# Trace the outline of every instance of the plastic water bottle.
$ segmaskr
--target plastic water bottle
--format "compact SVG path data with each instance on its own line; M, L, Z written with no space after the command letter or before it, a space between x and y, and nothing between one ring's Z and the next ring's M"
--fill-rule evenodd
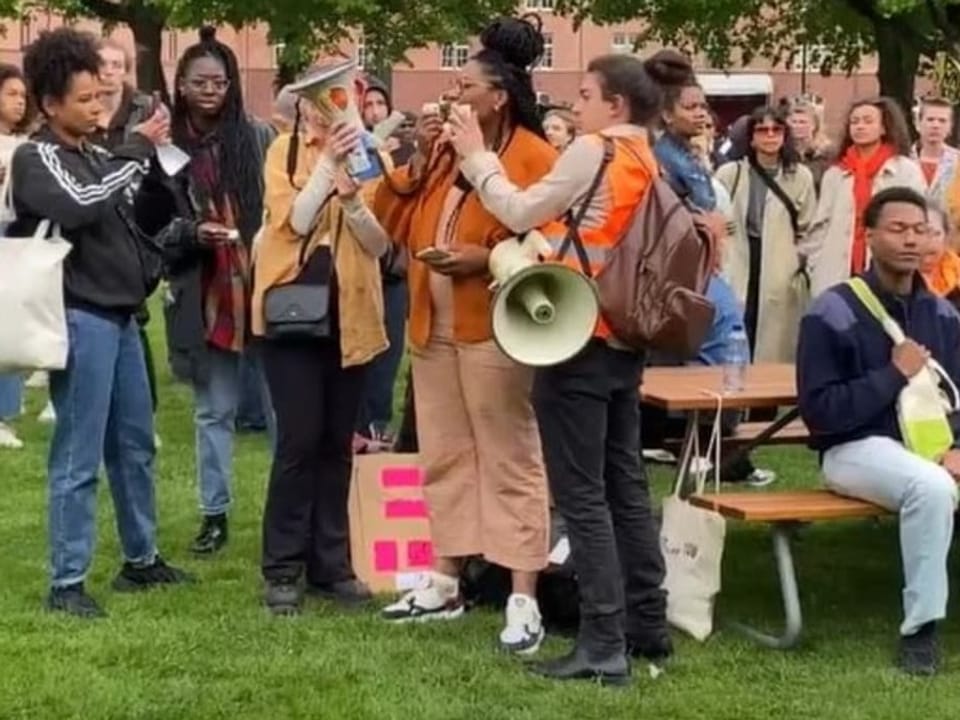
M750 363L750 351L748 337L743 327L735 326L727 338L725 351L723 371L723 392L727 394L740 392L744 390L747 367Z

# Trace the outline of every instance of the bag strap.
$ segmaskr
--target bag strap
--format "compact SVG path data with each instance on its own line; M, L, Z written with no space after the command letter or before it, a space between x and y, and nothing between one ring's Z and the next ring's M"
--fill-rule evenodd
M860 277L854 277L846 282L863 305L880 324L896 346L900 344L907 338L896 322L889 314L868 284Z
M733 202L739 185L742 169L742 163L738 161L736 164L736 172L734 180L732 187L730 191L731 203Z
M568 212L568 230L557 255L557 260L563 260L572 245L577 253L583 272L588 278L592 276L588 257L579 234L579 228L605 174L607 167L614 157L615 145L609 137L601 136L603 143L603 155L597 171L584 197L580 207L575 216Z
M769 190L776 196L785 207L789 215L795 243L799 235L799 227L798 210L793 202L786 193L780 184L767 172L762 168L752 155L749 159L750 166L755 170Z

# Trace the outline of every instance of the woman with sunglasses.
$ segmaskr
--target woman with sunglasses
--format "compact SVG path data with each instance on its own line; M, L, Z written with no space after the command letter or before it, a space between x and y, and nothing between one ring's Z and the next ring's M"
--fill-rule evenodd
M458 159L444 132L444 119L435 111L420 117L415 157L381 186L373 210L391 238L408 249L410 305L409 331L420 458L426 470L425 488L436 563L423 584L383 610L384 619L395 622L457 618L465 611L458 578L465 558L478 555L511 571L513 585L499 644L508 651L527 654L537 651L545 633L535 597L538 573L548 560L548 497L538 430L530 398L534 372L503 355L491 336L488 261L491 247L515 234L484 208L477 193L460 172ZM454 102L475 111L483 131L483 145L500 158L511 181L525 188L548 174L557 154L544 138L530 71L542 54L544 41L538 22L506 18L495 21L480 36L482 48L463 68Z
M806 260L800 250L816 210L816 198L812 173L799 160L786 119L780 111L766 106L751 114L747 127L751 145L745 159L723 165L717 172L717 177L732 197L735 233L727 245L722 269L744 306L745 327L754 362L794 362L797 335L807 293L804 285Z

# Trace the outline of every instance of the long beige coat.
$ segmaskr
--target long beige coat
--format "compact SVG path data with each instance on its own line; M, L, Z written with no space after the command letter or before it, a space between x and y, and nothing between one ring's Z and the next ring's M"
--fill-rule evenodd
M851 254L855 223L854 181L851 173L835 165L827 170L823 177L816 215L808 237L808 245L805 249L810 260L812 295L816 296L825 290L848 279L850 275ZM907 186L925 196L927 192L925 179L917 162L906 156L896 156L886 162L874 180L873 193L895 186Z
M816 195L813 175L805 165L799 165L788 172L779 171L775 178L798 210L798 237L795 237L789 214L785 206L773 192L767 190L763 215L762 248L755 362L794 362L800 320L806 308L808 293L795 276L800 266L800 248L805 242L805 235L813 219L816 208ZM748 160L725 164L717 172L717 179L731 192L735 233L728 241L724 254L722 271L742 304L746 303L749 278L750 256L746 225L749 197L750 169ZM738 167L740 176L737 182Z

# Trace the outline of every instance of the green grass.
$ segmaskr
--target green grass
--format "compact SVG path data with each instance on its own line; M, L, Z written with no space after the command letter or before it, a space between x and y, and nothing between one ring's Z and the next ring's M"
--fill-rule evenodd
M494 651L500 618L489 612L473 612L458 624L404 628L384 626L371 613L346 614L316 603L298 620L270 620L259 606L259 522L269 461L264 439L242 436L237 445L235 495L231 543L223 556L207 563L190 559L185 551L197 526L190 394L162 369L162 405L157 424L164 443L157 465L161 548L168 558L198 573L198 586L131 597L113 594L108 587L119 560L109 495L101 488L99 544L89 587L110 613L108 620L92 623L50 616L40 610L46 588L45 457L48 430L32 422L44 398L34 390L21 427L29 449L0 455L0 719L29 718L159 719L164 718L375 718L520 720L526 718L697 718L741 720L747 718L951 718L960 704L957 663L960 635L953 620L945 627L946 673L930 682L902 678L891 666L899 615L900 574L895 523L856 522L820 525L805 529L796 552L808 633L801 649L786 653L760 649L723 627L724 620L741 618L771 627L779 621L779 598L768 538L762 529L730 524L724 559L724 587L718 610L720 631L704 645L677 635L677 655L667 674L655 681L639 675L631 688L619 692L586 685L556 685L530 677L519 662ZM780 487L816 484L813 456L801 449L762 451L757 460L780 471ZM550 639L541 654L551 657L568 647L563 639ZM667 475L657 470L655 483L660 494L667 487ZM164 354L155 328L157 359Z

